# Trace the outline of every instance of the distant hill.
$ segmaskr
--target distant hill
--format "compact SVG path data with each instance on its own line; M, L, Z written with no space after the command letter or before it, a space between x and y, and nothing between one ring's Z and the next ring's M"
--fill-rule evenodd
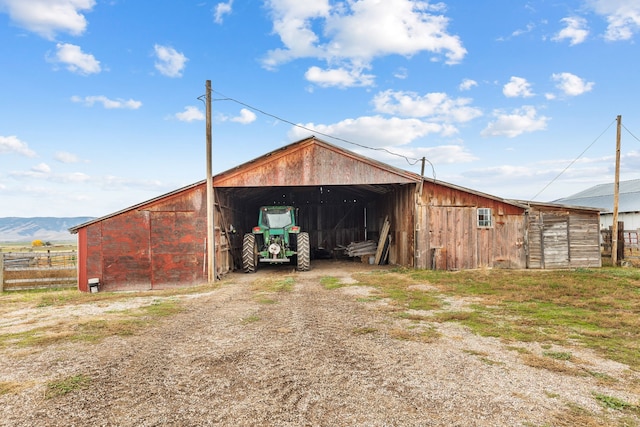
M30 242L37 239L47 242L60 242L75 241L76 236L69 233L68 229L77 225L95 219L92 217L33 217L29 218L21 217L0 217L0 242Z

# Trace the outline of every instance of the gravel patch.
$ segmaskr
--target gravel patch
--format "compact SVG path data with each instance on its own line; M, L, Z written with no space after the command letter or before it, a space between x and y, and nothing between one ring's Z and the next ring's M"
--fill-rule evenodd
M552 426L555 416L575 406L598 415L604 411L592 395L596 391L637 403L640 396L637 388L623 386L631 375L626 366L602 359L583 349L551 348L555 351L570 351L575 357L570 366L609 375L617 381L606 385L593 375L573 375L527 366L522 353L542 355L547 350L534 343L509 345L497 339L479 337L458 324L421 321L420 326L434 328L440 336L428 342L398 339L395 330L410 330L417 324L391 315L379 302L363 302L373 288L356 285L330 290L321 287L319 278L339 271L347 276L366 267L351 263L315 265L311 272L293 274L297 283L292 291L272 294L273 304L260 303L250 282L259 277L280 277L284 270L266 268L253 275L231 274L221 287L212 292L183 298L185 310L132 337L110 337L96 344L69 343L28 350L0 348L0 383L16 383L18 388L0 395L0 426L259 426ZM91 379L86 388L53 398L45 398L46 382L81 374ZM0 324L0 332L21 328L21 322ZM448 300L452 310L460 310L467 303ZM429 286L424 292L437 292ZM46 316L37 320L46 324Z

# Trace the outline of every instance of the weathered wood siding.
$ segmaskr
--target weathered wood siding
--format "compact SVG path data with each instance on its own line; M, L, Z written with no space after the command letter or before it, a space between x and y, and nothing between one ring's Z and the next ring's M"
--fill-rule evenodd
M483 196L483 195L441 185L425 180L421 204L427 208L417 208L424 218L420 220L426 225L424 230L417 224L417 238L421 240L420 267L427 268L449 270L470 269L482 267L524 268L526 263L524 247L524 208ZM477 208L490 208L492 213L492 227L477 227Z
M527 232L528 239L527 258L527 268L538 269L570 268L583 267L601 267L601 259L599 241L599 214L594 212L566 209L557 209L536 207L532 209L528 217Z
M413 267L415 258L414 256L415 238L414 226L415 222L415 202L416 184L399 186L396 190L381 197L370 210L376 214L373 223L376 233L372 233L377 239L385 219L388 215L390 223L390 232L389 256L388 263L408 267Z
M420 177L407 171L394 168L370 159L366 159L353 153L312 138L270 153L260 158L214 177L214 187L253 187L276 186L320 186L397 183L414 183Z

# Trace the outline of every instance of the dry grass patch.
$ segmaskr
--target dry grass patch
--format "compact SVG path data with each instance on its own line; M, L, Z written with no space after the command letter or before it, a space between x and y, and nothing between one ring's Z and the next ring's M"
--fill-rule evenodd
M0 381L0 396L6 394L13 394L17 393L26 388L27 388L27 386L23 384L18 382L14 382Z
M530 354L525 354L521 356L525 365L539 369L543 369L554 372L559 373L577 376L584 376L586 371L574 367L552 358Z
M291 276L286 276L284 277L267 277L259 278L253 281L251 287L252 290L259 293L291 292L295 283L295 278Z
M67 317L59 320L56 323L19 332L0 333L0 348L9 347L42 347L67 342L97 342L108 336L128 336L133 335L146 328L153 325L163 318L175 315L183 311L183 306L181 302L175 299L156 299L148 305L129 309L104 313L98 317L86 318Z

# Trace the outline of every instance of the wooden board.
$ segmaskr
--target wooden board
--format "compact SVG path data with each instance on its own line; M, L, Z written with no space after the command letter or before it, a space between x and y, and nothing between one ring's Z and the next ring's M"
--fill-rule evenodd
M390 228L390 223L389 218L390 217L386 216L380 235L377 248L375 259L375 265L379 265L381 260L384 249L385 244Z

